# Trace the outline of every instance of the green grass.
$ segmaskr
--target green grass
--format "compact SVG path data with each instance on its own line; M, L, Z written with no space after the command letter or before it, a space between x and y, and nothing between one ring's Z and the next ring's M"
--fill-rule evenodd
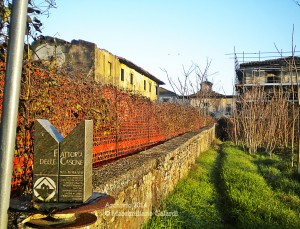
M167 217L154 216L143 228L222 228L222 220L217 207L218 201L218 195L216 190L214 177L212 173L214 172L216 163L215 162L218 156L217 152L213 150L209 150L198 158L196 164L190 173L188 177L180 181L172 193L164 204L163 209L168 212L177 212L178 216Z
M266 156L259 156L254 158L254 162L258 167L260 173L264 178L268 184L281 201L285 205L295 211L300 212L300 184L299 180L295 174L295 170L288 165L290 164L287 159L281 158L278 156L273 156L272 159Z
M212 149L204 153L197 159L197 163L191 171L188 177L179 182L175 189L169 196L162 206L160 211L173 212L179 213L176 216L154 216L143 228L300 228L300 185L298 180L293 171L289 166L288 162L277 156L271 158L261 155L251 156L229 143L221 143L218 149Z
M221 178L223 183L225 196L224 200L230 208L227 211L227 215L230 223L231 223L239 228L300 228L299 211L292 210L289 205L285 204L272 189L264 178L260 173L251 156L247 155L242 151L237 149L231 145L225 144L221 152L222 158ZM278 175L278 171L274 170L269 177L272 179Z

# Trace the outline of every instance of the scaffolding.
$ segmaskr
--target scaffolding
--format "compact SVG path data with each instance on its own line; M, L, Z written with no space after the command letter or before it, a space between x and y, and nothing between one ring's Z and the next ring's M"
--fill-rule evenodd
M292 89L294 96L292 96L294 101L297 100L297 94L299 86L300 80L299 82L298 72L300 72L300 51L288 52L284 51L272 52L260 52L262 51L254 52L237 52L234 48L234 53L226 54L232 56L229 58L234 59L236 77L235 78L235 84L236 94L239 95L243 94L246 90L251 90L251 88L259 86L265 88L266 91L270 91L271 88L276 88L280 87L286 91Z
M300 51L289 52L285 51L271 52L260 52L262 51L254 52L236 52L234 47L234 53L226 54L231 56L230 59L234 59L235 69L236 74L235 83L236 85L249 83L246 79L247 77L253 79L261 77L270 77L264 82L259 83L280 83L284 73L291 72L296 72L300 71ZM286 84L287 82L282 81Z

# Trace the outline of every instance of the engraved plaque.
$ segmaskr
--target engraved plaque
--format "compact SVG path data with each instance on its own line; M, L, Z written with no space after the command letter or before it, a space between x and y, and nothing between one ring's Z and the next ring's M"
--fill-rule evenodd
M59 177L59 202L84 202L92 196L92 157L93 135L93 120L85 120L80 123L65 139L61 141L60 146L60 151L59 162L60 166Z
M58 202L58 190L59 158L59 143L63 140L62 136L48 120L37 119L35 123L34 144L34 160L33 183L33 200L43 202Z

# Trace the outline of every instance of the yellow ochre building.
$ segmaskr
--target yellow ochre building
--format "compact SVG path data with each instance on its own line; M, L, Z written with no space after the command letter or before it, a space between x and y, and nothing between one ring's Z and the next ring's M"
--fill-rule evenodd
M160 80L142 68L136 65L132 62L124 58L115 55L104 49L99 49L96 44L81 40L72 40L70 43L61 39L50 37L43 37L31 44L32 59L36 61L48 62L50 67L66 70L70 76L82 76L88 80L93 80L104 85L112 85L122 89L130 91L135 94L139 94L149 98L151 100L158 100L159 85L163 85L165 83Z

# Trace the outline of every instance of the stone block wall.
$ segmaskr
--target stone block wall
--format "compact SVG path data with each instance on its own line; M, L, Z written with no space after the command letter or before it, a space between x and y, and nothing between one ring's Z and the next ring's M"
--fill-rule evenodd
M93 191L107 194L115 199L115 204L107 204L103 209L93 212L97 217L97 221L92 225L84 227L85 229L136 228L141 228L144 223L154 214L165 214L165 212L159 212L159 207L162 202L174 188L179 180L186 176L194 164L197 157L202 153L210 148L215 140L215 124L200 130L187 133L172 139L162 144L140 153L130 156L100 167L93 170ZM19 212L9 211L9 224L8 228L14 228L26 218L33 214L29 212ZM169 216L173 214L179 214L176 212L168 212Z
M214 125L204 128L198 131L190 132L170 140L165 143L152 148L135 155L121 159L113 163L108 164L93 170L93 181L94 191L108 194L115 198L115 203L107 206L102 210L95 213L98 218L97 223L89 228L140 228L156 211L161 203L173 189L179 180L187 175L190 169L199 155L210 148L215 139L215 126Z

